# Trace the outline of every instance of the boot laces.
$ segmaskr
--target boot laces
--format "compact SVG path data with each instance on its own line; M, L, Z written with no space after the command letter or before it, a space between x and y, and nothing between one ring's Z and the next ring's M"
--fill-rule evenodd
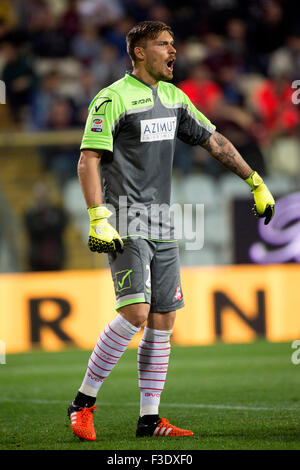
M97 409L95 405L92 405L94 406L83 408L82 407L81 416L81 420L83 425L87 424L88 421L91 415L89 414L94 412L93 411Z

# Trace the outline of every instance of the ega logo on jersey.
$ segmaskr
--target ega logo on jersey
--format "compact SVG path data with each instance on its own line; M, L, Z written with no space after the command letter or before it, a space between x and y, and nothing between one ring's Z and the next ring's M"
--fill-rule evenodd
M101 118L94 118L92 121L91 131L96 132L102 132L103 130L103 123L105 121Z

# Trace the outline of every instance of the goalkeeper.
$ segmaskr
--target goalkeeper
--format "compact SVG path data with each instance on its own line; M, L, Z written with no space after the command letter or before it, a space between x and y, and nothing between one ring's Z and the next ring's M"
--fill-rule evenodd
M90 357L83 381L74 399L69 406L68 411L73 433L82 439L95 440L96 436L93 421L96 398L100 388L119 360L133 337L146 322L137 357L140 395L140 406L136 436L193 436L193 431L177 427L159 415L159 405L167 374L170 354L170 340L177 310L184 306L180 278L178 248L172 224L167 216L161 221L153 216L151 210L155 205L170 205L171 177L176 137L191 145L200 145L229 170L245 181L253 193L255 214L269 223L274 213L274 199L262 179L245 161L227 138L217 132L214 125L196 108L182 91L168 82L173 78L173 69L176 56L173 33L169 26L157 21L146 21L135 25L127 35L127 49L133 63L133 71L100 92L91 103L81 146L81 154L78 166L79 179L90 217L89 247L92 251L107 253L115 289L117 315L102 331ZM146 217L139 213L141 207L146 209ZM120 222L125 214L126 226ZM121 196L126 202L120 205ZM131 230L138 225L139 231ZM98 174L101 165L101 180Z

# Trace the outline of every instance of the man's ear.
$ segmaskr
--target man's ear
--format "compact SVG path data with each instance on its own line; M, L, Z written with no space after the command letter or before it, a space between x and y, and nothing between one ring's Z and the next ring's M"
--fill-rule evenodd
M134 49L134 53L137 59L142 60L144 59L145 55L145 51L143 47L141 46L136 46Z

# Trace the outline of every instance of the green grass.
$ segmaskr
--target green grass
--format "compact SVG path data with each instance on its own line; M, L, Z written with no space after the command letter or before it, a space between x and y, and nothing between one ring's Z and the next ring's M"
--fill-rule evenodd
M167 380L161 403L161 416L167 417L175 425L192 429L196 435L191 438L135 438L135 430L139 408L139 396L136 366L136 350L128 350L103 386L98 396L95 423L97 438L96 442L81 442L72 434L66 414L66 409L82 381L89 355L89 351L73 350L51 353L37 351L25 354L7 355L6 365L0 365L0 449L30 449L159 450L184 450L217 449L221 450L254 449L300 449L300 365L292 365L290 343L271 344L262 340L251 344L237 345L216 344L212 346L183 348L173 346Z

